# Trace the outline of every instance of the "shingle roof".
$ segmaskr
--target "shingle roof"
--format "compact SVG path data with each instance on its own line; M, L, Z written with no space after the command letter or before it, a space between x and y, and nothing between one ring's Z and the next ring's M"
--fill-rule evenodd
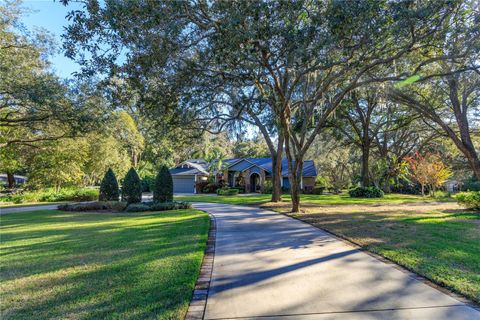
M184 161L184 162L180 164L176 167L169 170L172 175L187 175L204 174L208 174L208 170L204 167L202 163L188 161ZM189 166L186 168L182 168L183 164Z
M270 173L272 172L272 163L271 158L244 158L246 160ZM316 166L312 160L305 160L304 163L302 172L304 177L311 176L317 176ZM282 177L288 177L288 161L285 157L282 160ZM228 159L224 161L229 167L243 159L235 158L237 159Z

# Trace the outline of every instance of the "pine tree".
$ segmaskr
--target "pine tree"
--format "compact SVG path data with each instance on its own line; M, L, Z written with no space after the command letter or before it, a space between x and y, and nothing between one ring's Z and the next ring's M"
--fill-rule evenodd
M172 177L169 170L166 166L162 166L159 171L156 177L154 186L153 195L153 200L156 202L173 202L173 182Z
M112 169L110 167L106 172L102 180L100 187L99 197L99 201L118 201L119 199L119 188L117 180L115 175Z
M125 177L122 188L122 201L126 201L128 204L133 203L141 203L142 191L141 180L138 175L135 169L131 168Z

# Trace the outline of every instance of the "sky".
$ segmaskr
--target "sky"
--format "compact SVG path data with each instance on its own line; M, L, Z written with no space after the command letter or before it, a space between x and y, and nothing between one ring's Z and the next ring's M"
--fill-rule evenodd
M23 0L23 7L30 11L23 16L21 20L28 29L29 30L34 30L39 27L48 30L55 38L60 48L61 46L61 34L63 33L64 29L69 23L65 17L70 10L81 8L78 4L73 3L66 7L57 1L51 0ZM63 78L69 78L74 71L79 71L79 67L75 62L64 56L61 51L54 56L50 58L53 68L58 75Z

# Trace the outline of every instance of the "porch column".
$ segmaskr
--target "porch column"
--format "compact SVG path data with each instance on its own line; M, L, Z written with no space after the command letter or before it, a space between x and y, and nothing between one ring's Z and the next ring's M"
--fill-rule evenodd
M196 186L197 182L197 175L194 175L194 194L197 194Z

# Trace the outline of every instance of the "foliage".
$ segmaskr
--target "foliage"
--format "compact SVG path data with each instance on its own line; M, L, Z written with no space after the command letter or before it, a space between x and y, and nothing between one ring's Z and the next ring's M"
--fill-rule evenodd
M94 211L105 210L117 212L124 211L127 206L127 202L113 201L97 201L93 202L84 203L66 204L58 205L58 209L62 211L73 211L77 212L88 211Z
M273 185L271 180L266 180L264 183L263 189L262 193L267 194L271 194L273 190Z
M374 186L369 186L371 187L358 187L349 191L349 196L355 198L381 198L385 195L384 194L382 190Z
M122 201L126 201L128 204L135 203L140 203L142 199L142 190L141 181L135 169L131 168L128 172L124 179L122 187Z
M480 210L480 191L473 191L469 192L461 192L456 194L455 197L459 204L463 206L468 209L479 210Z
M222 196L229 196L238 195L239 191L238 189L234 188L224 188L226 187L217 189L217 195Z
M181 202L171 201L169 202L151 202L137 203L129 204L125 211L128 212L134 212L155 211L179 210L182 209L191 209L191 204L187 202Z
M99 199L99 201L118 201L119 197L119 188L117 180L115 175L112 169L110 167L105 174L100 186Z
M154 188L155 180L156 177L154 176L145 176L141 178L142 188L142 192L152 192Z
M406 158L406 161L409 163L411 172L412 178L420 184L422 189L422 195L424 195L424 187L429 186L434 196L436 188L442 186L445 182L452 174L451 170L444 164L440 156L436 154L426 154L424 157L417 152L412 156Z
M10 195L0 197L0 201L6 202L23 203L48 202L75 201L92 201L98 199L99 194L98 189L88 188L65 188L57 190L51 188L49 189L44 189L35 191L21 192L14 193Z
M166 202L173 202L173 180L169 170L166 166L162 166L159 171L156 177L154 186L153 195L153 201L163 203Z
M474 177L472 176L465 181L463 185L462 190L467 191L480 191L480 181Z
M270 157L270 153L267 145L264 139L263 140L260 136L256 136L252 139L241 141L237 141L233 147L233 158L259 158Z
M315 185L312 191L312 194L319 195L323 194L324 190L325 192L325 187L320 185L316 185L316 187Z

